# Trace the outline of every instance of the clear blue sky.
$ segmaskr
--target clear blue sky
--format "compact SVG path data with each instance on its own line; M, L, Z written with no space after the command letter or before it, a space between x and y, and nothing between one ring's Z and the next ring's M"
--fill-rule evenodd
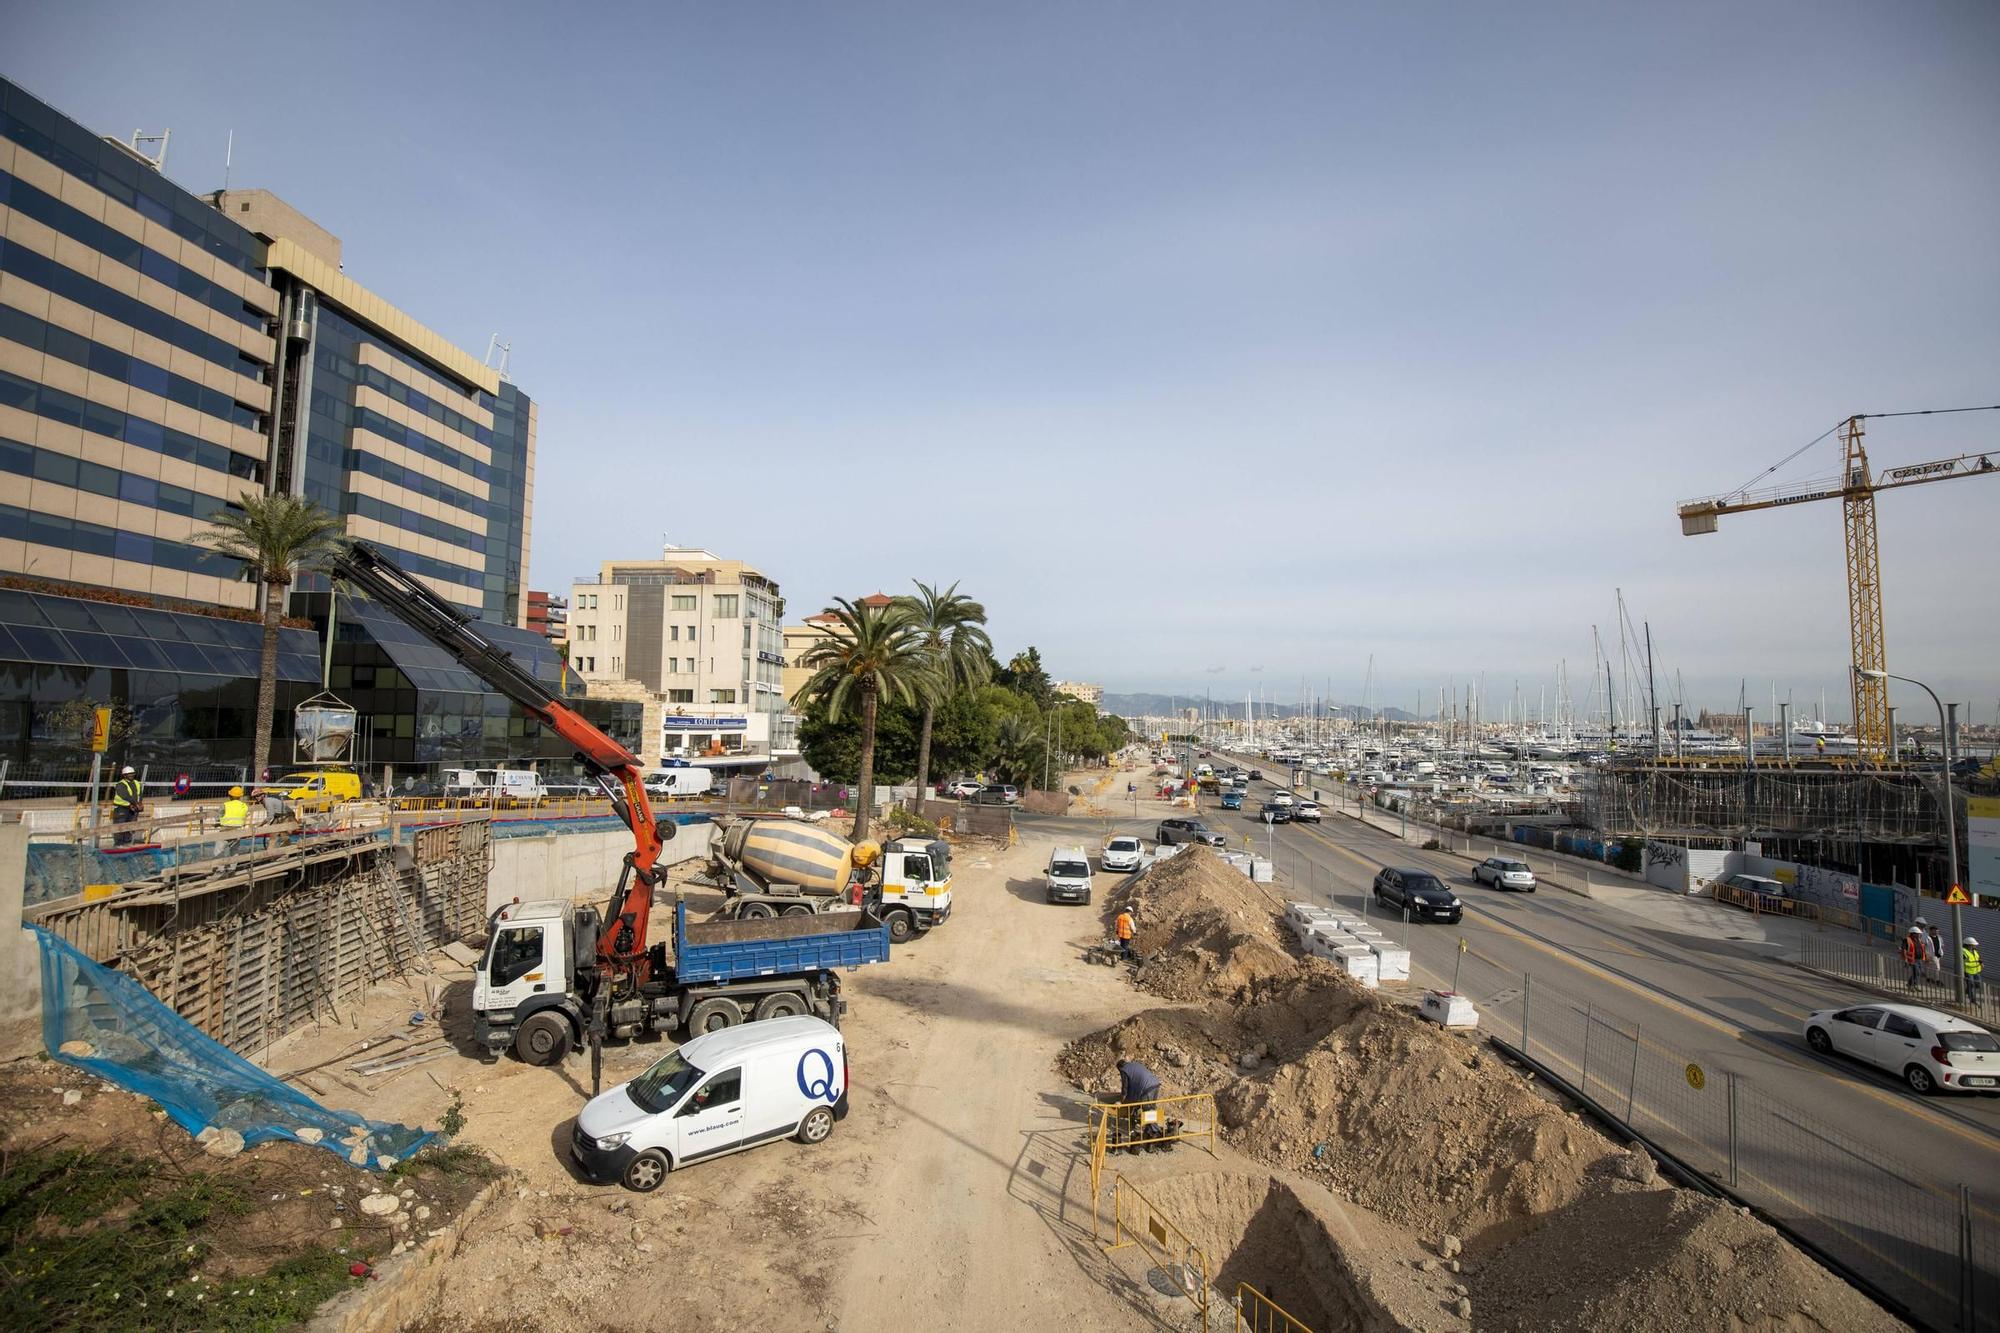
M270 187L343 238L349 274L477 354L495 330L512 341L514 378L542 405L532 582L559 591L605 558L651 555L662 536L755 561L780 580L795 614L842 595L954 578L986 601L1002 648L1036 642L1054 673L1122 688L1294 695L1303 676L1354 699L1373 653L1380 699L1409 707L1452 677L1534 697L1564 658L1580 684L1619 587L1696 705L1792 690L1845 716L1846 616L1837 505L1742 517L1700 541L1678 536L1676 501L1741 484L1849 412L2000 402L2000 14L1996 4L1085 4L115 5L75 1L5 7L4 71L96 130L174 129L169 175L198 190L220 184L225 132L236 130L235 185ZM1891 669L1928 678L1990 720L2000 696L2000 479L1891 493L1880 504ZM1884 467L2000 444L2000 414L1879 423L1869 441ZM1786 475L1835 472L1831 444Z

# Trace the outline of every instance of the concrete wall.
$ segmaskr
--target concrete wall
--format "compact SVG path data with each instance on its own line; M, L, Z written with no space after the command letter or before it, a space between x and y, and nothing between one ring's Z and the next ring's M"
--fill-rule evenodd
M40 951L33 934L22 926L29 831L19 823L0 825L0 1059L16 1058L41 1050L40 1001Z
M620 829L495 839L492 871L487 890L488 913L517 897L525 901L549 898L603 900L616 884L625 854L632 849L632 834ZM706 856L713 824L701 823L680 826L674 839L667 843L660 860L666 866Z

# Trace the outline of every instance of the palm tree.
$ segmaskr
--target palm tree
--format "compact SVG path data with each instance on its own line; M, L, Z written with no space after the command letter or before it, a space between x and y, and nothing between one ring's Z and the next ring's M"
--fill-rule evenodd
M878 705L883 698L910 704L933 689L932 665L919 637L911 608L900 600L878 607L836 598L837 605L827 611L836 621L830 633L805 652L799 664L814 671L799 691L801 697L824 703L829 720L837 721L852 696L859 692L861 711L861 747L859 761L859 806L852 836L857 843L866 836L873 800L873 768Z
M287 494L255 495L246 492L239 496L239 508L219 510L209 516L212 527L193 538L222 554L244 561L262 585L263 632L253 750L252 772L261 776L268 760L275 710L279 632L287 587L299 573L323 569L344 544L341 518L304 499Z
M958 592L956 583L943 590L916 581L917 595L898 599L910 608L919 641L928 659L937 689L924 693L916 780L917 812L922 815L928 793L933 726L937 705L956 691L985 680L991 665L991 641L983 627L987 616L981 604Z

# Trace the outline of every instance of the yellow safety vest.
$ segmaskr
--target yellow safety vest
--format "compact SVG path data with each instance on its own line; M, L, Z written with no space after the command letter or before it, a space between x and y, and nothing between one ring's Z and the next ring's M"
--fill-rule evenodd
M1964 974L1969 977L1981 975L1982 963L1980 953L1977 949L1968 946L1962 948Z
M119 807L134 807L141 801L141 787L137 778L125 778L117 782L113 788L113 805Z
M249 816L249 805L241 798L230 798L225 804L220 820L220 826L226 828L242 828L247 824Z

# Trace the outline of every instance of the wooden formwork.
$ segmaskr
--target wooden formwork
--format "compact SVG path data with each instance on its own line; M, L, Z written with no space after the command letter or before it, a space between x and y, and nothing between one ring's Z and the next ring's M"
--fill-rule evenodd
M115 895L87 902L75 897L37 906L30 918L94 958L123 970L204 1031L234 1050L251 1053L302 1024L333 1013L382 979L429 968L428 950L481 932L492 849L484 821L421 830L407 847L368 837L331 839L208 865L201 874L182 873L126 885Z

